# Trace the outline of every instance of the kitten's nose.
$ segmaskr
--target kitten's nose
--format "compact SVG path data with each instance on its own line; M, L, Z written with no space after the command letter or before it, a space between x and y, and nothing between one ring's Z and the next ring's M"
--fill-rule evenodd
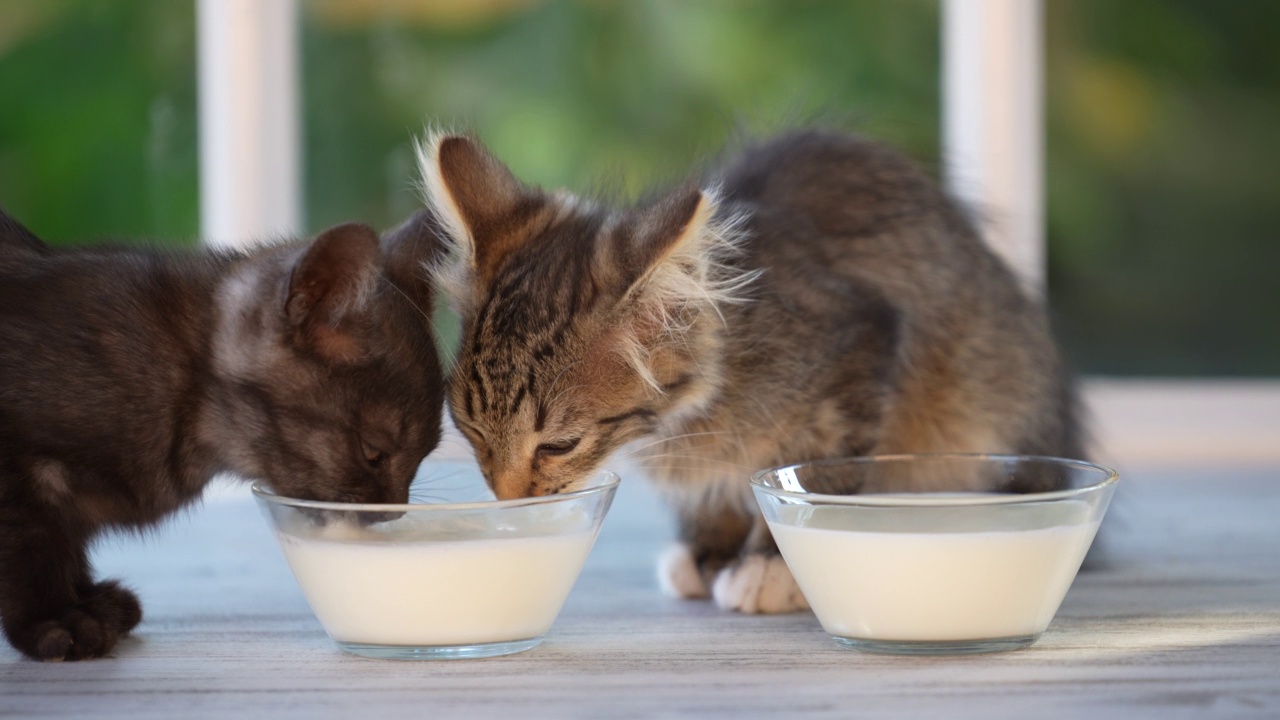
M496 497L500 500L519 499L529 497L531 493L531 483L528 477L516 472L494 472L492 479L492 486Z

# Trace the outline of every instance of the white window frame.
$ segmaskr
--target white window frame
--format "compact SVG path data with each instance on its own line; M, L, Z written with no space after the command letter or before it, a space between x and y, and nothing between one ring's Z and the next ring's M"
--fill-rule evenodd
M994 250L1006 259L1028 289L1040 294L1044 281L1044 234L1043 9L1041 0L941 0L943 20L944 153L948 187L983 219L983 233ZM201 233L208 243L235 247L259 238L300 233L302 226L297 0L198 0ZM1180 380L1120 380L1088 377L1083 384L1101 459L1123 465L1274 465L1280 463L1280 381Z
M1045 266L1044 203L1044 92L1043 9L1041 0L942 0L944 154L948 188L975 211L989 245L1008 262L1029 290L1043 292ZM1087 378L1083 384L1092 433L1102 459L1120 464L1163 466L1184 464L1260 465L1280 463L1280 381L1150 380Z
M197 0L197 14L200 217L201 235L205 243L222 247L240 247L257 240L298 235L302 230L302 193L300 151L300 91L297 5L295 0Z

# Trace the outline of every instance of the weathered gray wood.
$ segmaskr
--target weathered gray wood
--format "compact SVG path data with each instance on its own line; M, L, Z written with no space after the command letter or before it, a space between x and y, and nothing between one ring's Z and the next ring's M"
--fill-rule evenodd
M653 497L635 477L625 484L595 551L547 643L529 653L493 660L409 663L360 659L336 651L311 616L258 513L245 495L216 499L150 538L109 541L97 554L101 570L126 577L143 597L147 619L111 660L47 666L21 659L9 648L0 649L0 716L130 718L223 717L827 717L1060 717L1123 718L1280 717L1280 471L1140 472L1127 476L1105 532L1106 565L1079 577L1054 624L1038 645L1025 651L980 657L927 659L870 657L843 650L827 639L812 616L754 617L722 613L706 604L662 598L653 579L653 558L666 541L670 525Z

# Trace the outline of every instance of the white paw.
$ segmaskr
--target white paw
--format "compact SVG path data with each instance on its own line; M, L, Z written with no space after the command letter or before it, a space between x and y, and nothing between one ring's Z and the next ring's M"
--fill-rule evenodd
M759 613L783 613L809 609L808 604L781 556L746 555L719 572L714 583L713 594L715 601L721 608L750 614Z
M707 598L709 594L689 547L682 543L674 543L660 557L658 563L658 580L663 592L670 596L685 599L698 599Z

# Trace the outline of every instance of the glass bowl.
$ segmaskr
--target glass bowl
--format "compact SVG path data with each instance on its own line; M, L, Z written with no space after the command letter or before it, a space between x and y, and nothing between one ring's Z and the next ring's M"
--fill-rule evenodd
M1016 649L1033 644L1045 630L1065 596L1093 540L1119 480L1114 470L1085 462L1050 457L955 454L879 456L803 463L758 472L751 481L755 496L786 563L826 632L842 645L862 651L897 654L964 654ZM937 492L934 488L967 487L964 492Z
M345 651L369 657L396 659L488 658L527 650L541 643L569 594L594 543L620 480L614 473L602 473L580 491L520 500L436 504L368 505L306 501L279 496L257 484L252 489L309 604L330 638Z

